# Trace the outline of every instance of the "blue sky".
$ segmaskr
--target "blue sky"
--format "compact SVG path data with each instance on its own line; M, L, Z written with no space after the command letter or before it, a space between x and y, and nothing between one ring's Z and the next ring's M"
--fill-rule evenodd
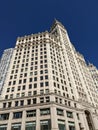
M62 23L65 27L67 30L72 43L73 43L75 47L78 51L84 55L85 59L94 64L98 69L98 0L0 0L0 58L2 54L4 49L8 48L13 47L15 46L16 38L19 36L29 35L30 34L40 32L47 30L49 30L51 25L53 22L54 18L55 18L62 22Z

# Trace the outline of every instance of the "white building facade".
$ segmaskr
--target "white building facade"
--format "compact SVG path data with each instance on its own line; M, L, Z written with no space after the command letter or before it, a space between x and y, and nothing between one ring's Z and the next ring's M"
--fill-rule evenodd
M13 48L8 49L4 50L3 54L0 61L0 93L1 93L3 85L4 85L5 80L7 73L7 71L9 67L10 62L13 52Z
M11 61L5 83L3 87L2 95L0 103L0 130L98 130L98 96L97 91L90 73L85 61L82 55L77 52L70 41L66 30L62 24L56 20L55 20L51 28L50 32L46 31L41 33L29 35L30 36L19 37L16 42L16 45L12 56Z

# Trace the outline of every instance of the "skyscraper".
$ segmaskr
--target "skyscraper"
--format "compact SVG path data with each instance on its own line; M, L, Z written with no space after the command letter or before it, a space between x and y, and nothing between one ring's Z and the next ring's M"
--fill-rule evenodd
M0 93L1 93L3 85L4 85L5 80L7 73L7 71L9 67L10 62L13 52L13 48L8 49L4 50L3 54L0 61Z
M59 21L55 20L49 32L48 31L40 33L17 38L16 45L12 57L5 83L3 87L2 95L0 105L0 118L1 116L0 125L0 130L98 130L98 124L97 126L98 118L98 93L84 58L81 54L77 52L72 44L69 39L67 31L63 25Z

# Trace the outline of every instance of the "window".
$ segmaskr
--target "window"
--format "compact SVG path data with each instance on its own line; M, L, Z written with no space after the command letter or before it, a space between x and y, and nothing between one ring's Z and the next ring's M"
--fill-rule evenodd
M37 99L35 98L33 98L33 104L36 104L37 103Z
M19 80L19 84L23 83L22 82L22 80Z
M31 96L32 94L32 92L30 90L28 93L28 96Z
M40 94L43 95L44 94L44 90L40 90Z
M11 125L11 130L21 130L21 123L15 123Z
M49 97L45 97L46 102L50 102L50 97L48 96Z
M57 115L62 116L64 115L64 113L62 109L57 109Z
M41 120L40 123L40 130L51 130L51 120Z
M65 120L58 119L58 126L59 130L65 130Z
M44 85L42 81L40 84L40 87L43 87Z
M11 84L11 80L8 85L10 86Z
M45 79L48 79L48 75L45 75Z
M8 102L8 107L11 107L12 102Z
M10 99L14 98L13 97L13 94L10 94Z
M13 92L14 91L14 87L12 87L11 91Z
M21 97L24 97L25 95L24 91L22 94L21 92Z
M7 88L7 92L10 92L10 88Z
M21 86L18 86L18 91L22 90L21 89Z
M3 124L1 125L0 126L0 130L7 130L7 124Z
M36 115L36 110L30 110L26 112L26 117L35 117Z
M23 83L26 83L26 79L25 80L24 78Z
M48 73L48 70L45 70L45 73Z
M15 101L15 107L18 106L18 101Z
M78 121L80 118L79 117L79 113L76 114L77 116Z
M30 77L29 82L32 82L34 80L31 78Z
M34 75L37 75L37 71L36 72L35 70Z
M5 114L0 114L0 120L8 120L9 118L9 113L3 113Z
M29 89L32 89L32 84L29 84Z
M40 99L40 103L44 103L44 97L41 97Z
M24 73L24 77L27 77L27 73Z
M37 81L37 77L34 77L34 81Z
M49 83L47 82L45 82L45 86L49 86Z
M67 115L67 117L72 118L73 118L73 113L69 111L66 111Z
M43 115L49 115L50 113L50 108L46 108L44 109L40 109L40 113L41 117Z
M20 102L20 106L23 106L24 104L24 100L21 100Z
M22 90L25 90L26 86L24 84L22 87Z
M13 115L13 119L23 118L22 117L22 112L14 112Z
M37 95L37 91L33 91L33 95Z
M37 88L37 83L34 83L34 88Z
M16 96L16 98L19 98L20 97L20 93L17 93Z
M45 92L47 95L49 93L49 89L46 89Z
M3 103L3 108L6 108L6 103Z
M40 80L43 80L43 76L40 76Z
M40 74L43 74L43 70L42 71L41 69Z
M27 105L30 105L31 103L31 99L28 99L27 101Z
M69 126L69 130L75 130L75 123L71 121L68 121Z
M8 95L5 95L5 99L8 99Z
M36 122L26 122L25 130L36 130Z

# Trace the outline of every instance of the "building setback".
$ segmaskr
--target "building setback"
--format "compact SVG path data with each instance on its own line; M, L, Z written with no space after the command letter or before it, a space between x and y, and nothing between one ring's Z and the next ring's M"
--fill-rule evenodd
M1 93L3 85L4 85L5 80L9 66L10 62L13 52L13 48L8 49L4 50L3 54L0 61L0 93Z
M84 58L80 53L76 51L69 38L67 31L64 27L59 21L55 20L49 32L48 31L40 33L17 38L16 45L12 57L8 72L1 96L0 107L0 130L98 130L98 93L92 77Z

